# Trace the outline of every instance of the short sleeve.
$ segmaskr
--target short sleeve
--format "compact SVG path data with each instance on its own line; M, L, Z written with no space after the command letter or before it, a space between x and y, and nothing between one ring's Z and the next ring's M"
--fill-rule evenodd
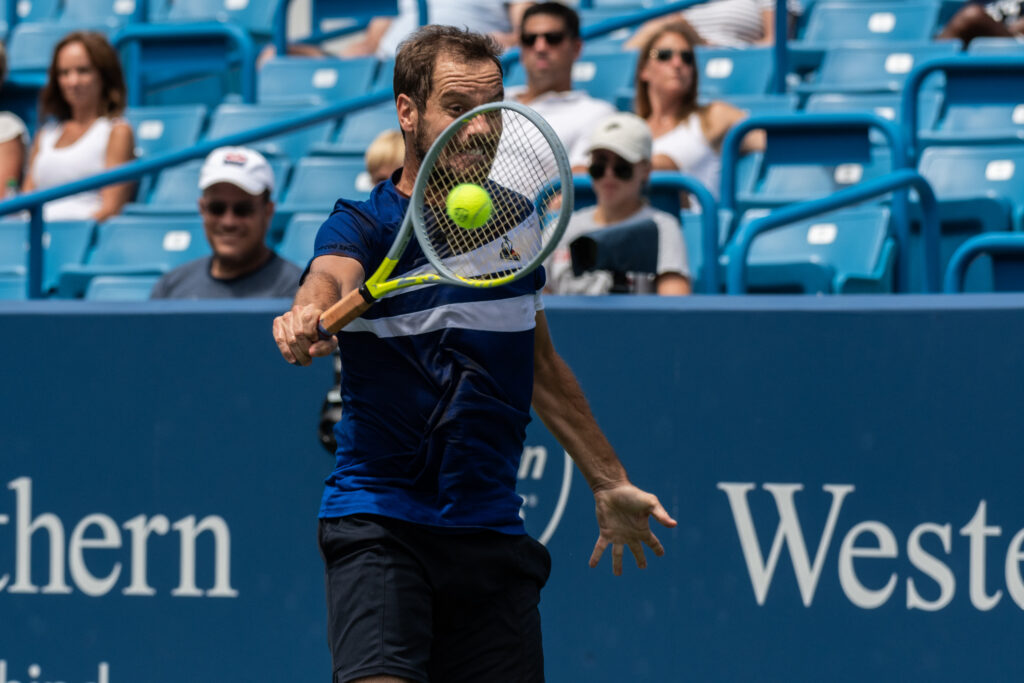
M327 218L318 231L314 244L314 252L310 262L319 256L328 255L345 256L357 260L367 273L373 271L382 256L378 254L379 249L373 237L376 232L370 220L363 214L344 202L339 202L336 206L334 212Z
M688 261L688 257L680 222L669 214L661 211L656 211L653 217L658 229L659 236L658 247L657 274L677 273L687 278L691 277Z

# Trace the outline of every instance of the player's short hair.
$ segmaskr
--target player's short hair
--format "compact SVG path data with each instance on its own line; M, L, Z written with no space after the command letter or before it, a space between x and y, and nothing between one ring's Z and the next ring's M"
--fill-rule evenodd
M433 72L439 56L443 54L464 62L491 60L502 74L500 58L501 48L491 37L451 26L429 25L418 30L400 44L397 52L394 72L393 87L396 99L401 94L408 96L422 112L433 87Z
M103 113L108 116L118 116L123 113L127 103L125 82L118 54L102 33L91 31L73 31L60 40L54 48L48 72L48 81L40 93L39 104L39 121L44 122L50 115L60 121L70 119L72 114L70 105L64 98L58 82L57 57L61 50L69 44L77 42L83 45L92 64L99 73L101 81Z
M576 11L570 7L560 2L541 2L530 6L523 14L522 22L518 28L520 35L522 32L522 28L530 17L537 15L548 15L560 18L563 22L566 32L571 39L578 39L580 35L580 20Z

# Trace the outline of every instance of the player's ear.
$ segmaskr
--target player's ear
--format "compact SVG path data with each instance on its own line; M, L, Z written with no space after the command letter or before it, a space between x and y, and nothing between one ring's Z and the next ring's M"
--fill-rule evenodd
M396 99L396 105L399 123L402 130L407 133L411 133L417 127L419 110L414 101L408 96L400 93Z

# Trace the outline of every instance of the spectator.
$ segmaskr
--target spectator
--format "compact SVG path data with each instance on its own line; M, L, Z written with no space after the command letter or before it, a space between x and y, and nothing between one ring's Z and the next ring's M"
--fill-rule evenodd
M657 30L670 23L683 20L692 25L704 44L729 47L744 47L752 45L769 45L775 42L775 0L709 0L684 11L667 15L644 23L625 45L629 48L637 48L643 45ZM801 12L801 4L795 0L789 0L787 4L791 18Z
M548 261L548 288L552 293L597 295L611 293L616 275L606 271L590 271L578 276L573 275L569 244L582 235L604 229L652 221L658 230L657 275L631 274L627 276L630 291L641 292L655 291L661 295L685 295L691 292L690 277L685 246L678 218L649 206L643 194L651 169L652 139L650 131L643 119L628 113L618 113L602 122L592 136L589 147L591 161L589 168L598 204L574 212L560 243Z
M1022 17L1022 0L998 0L991 2L967 2L950 20L936 38L941 39L960 39L966 48L973 39L979 37L1001 37L1024 36L1024 17Z
M32 145L28 173L22 188L26 192L54 187L92 176L112 167L128 162L133 158L134 140L130 125L120 117L126 105L126 91L121 67L117 54L101 33L77 31L64 37L57 45L49 68L48 81L40 94L39 107L40 128ZM47 203L44 207L44 219L51 220L106 219L119 213L132 196L134 183L123 183L66 197Z
M582 49L579 17L573 9L557 2L544 2L530 7L524 12L519 37L521 49L520 60L527 76L526 85L506 89L506 97L530 106L541 114L552 127L566 148L572 165L580 171L587 166L586 148L590 133L598 122L613 114L616 109L609 103L589 96L584 90L572 90L572 68Z
M380 133L367 148L364 158L367 172L373 185L389 179L394 172L404 164L405 146L401 131L396 129L390 129Z
M5 198L7 190L13 184L15 191L20 184L25 155L27 132L25 125L19 117L10 112L0 111L0 200ZM6 55L3 44L0 42L0 88L5 80L6 72Z
M200 173L199 189L202 193L198 203L206 235L212 249L212 255L185 264L165 274L154 287L150 298L204 299L219 298L292 297L297 290L301 273L298 267L279 256L266 245L266 237L274 212L274 204L270 199L274 186L273 171L263 156L252 150L240 147L222 147L213 151L206 159Z
M636 113L648 123L654 137L652 162L654 170L677 170L695 178L717 196L720 177L720 153L723 140L731 127L746 117L745 112L725 102L714 101L705 105L698 104L698 77L693 49L701 40L692 27L684 21L677 21L665 25L651 36L640 51L637 65L635 107ZM743 140L743 152L764 149L764 131L753 131Z
M371 55L375 54L379 59L393 59L400 43L421 25L432 24L464 27L470 31L491 35L504 49L513 46L516 40L514 28L520 25L523 13L533 2L504 2L497 0L427 0L428 17L422 22L418 12L418 0L398 0L399 14L395 17L379 17L372 20L362 40L351 44L343 51L343 56L349 57Z

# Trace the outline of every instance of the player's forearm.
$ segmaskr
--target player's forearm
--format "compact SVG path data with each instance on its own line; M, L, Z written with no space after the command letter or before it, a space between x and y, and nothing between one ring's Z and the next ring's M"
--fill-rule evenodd
M553 354L536 373L532 400L534 409L545 425L574 460L593 491L598 491L628 481L626 472L607 439L597 424L578 382L570 369L557 354Z
M327 273L314 271L309 273L296 294L293 306L304 306L312 304L321 310L326 310L340 299L342 293L336 279Z

